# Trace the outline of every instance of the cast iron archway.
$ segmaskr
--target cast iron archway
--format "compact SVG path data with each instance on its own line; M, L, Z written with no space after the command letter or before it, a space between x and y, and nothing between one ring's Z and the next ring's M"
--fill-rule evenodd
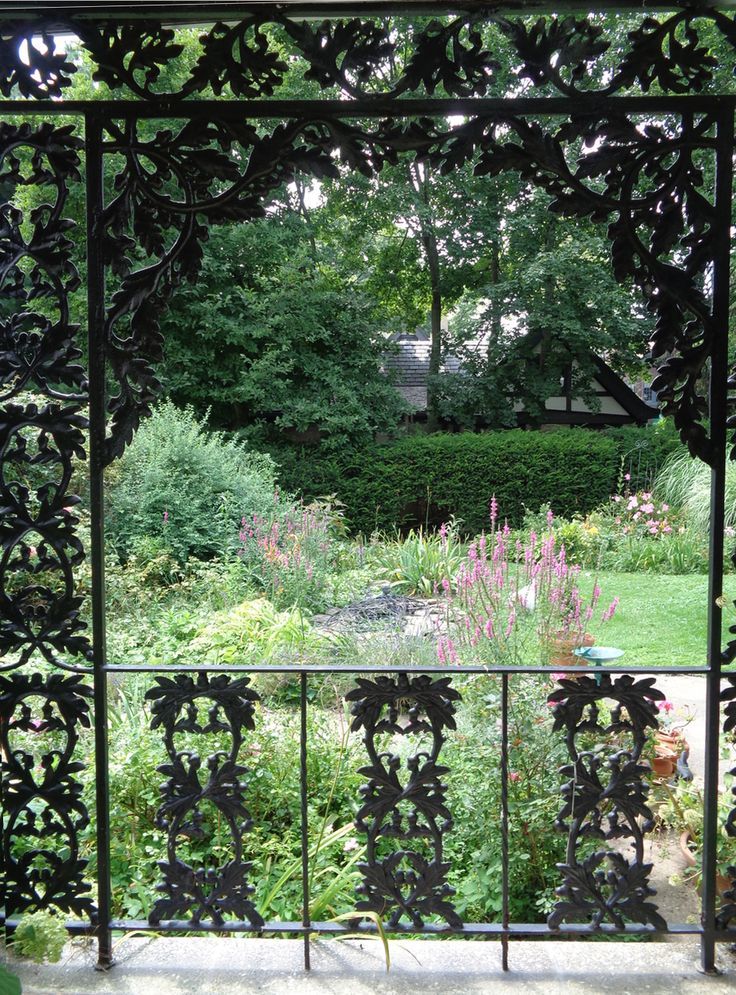
M364 728L372 774L357 822L369 841L359 911L382 912L392 929L437 931L424 920L439 915L449 931L501 936L506 964L508 937L572 931L689 931L701 935L704 968L713 970L715 941L733 938L736 886L717 908L715 877L719 699L726 701L726 730L736 725L736 677L722 671L736 656L736 642L721 652L722 543L727 418L728 310L734 97L707 91L716 69L704 32L717 32L725 49L736 41L735 18L711 8L645 18L630 32L615 68L599 71L608 44L603 26L588 16L545 17L534 22L469 3L465 12L418 22L402 75L388 91L376 84L376 70L394 46L379 4L353 4L359 16L342 16L340 4L195 4L197 21L228 15L202 32L202 55L176 93L167 91L164 71L181 54L171 26L127 16L122 5L55 5L52 15L29 18L27 6L2 4L2 73L0 278L11 312L2 320L2 555L0 575L3 920L9 927L24 910L54 905L72 917L71 928L97 934L101 965L109 964L113 928L296 932L308 934L340 931L337 925L309 922L306 863L301 923L264 923L249 896L245 794L239 750L257 699L243 667L136 667L108 660L105 648L103 467L122 452L158 394L153 368L162 348L157 321L178 282L196 274L199 244L209 224L252 219L272 190L301 170L317 175L334 169L333 153L369 176L400 154L418 156L447 171L475 155L480 173L514 169L552 194L559 210L608 222L615 275L636 280L657 316L654 353L663 357L655 387L693 454L711 464L713 474L708 664L708 681L703 912L699 926L667 925L651 900L642 839L651 817L639 758L659 693L632 668L612 668L599 684L585 677L552 695L558 729L565 729L572 764L559 819L570 838L557 905L545 927L508 921L508 859L504 865L502 922L465 926L453 909L441 844L450 825L438 757L458 696L446 671L363 675L350 695L356 728ZM116 922L110 912L106 713L108 675L138 669L152 674L153 727L161 727L170 763L160 811L168 836L161 891L148 923ZM176 855L180 828L206 796L215 796L233 835L230 860L209 868L191 868ZM82 156L86 171L89 356L84 370L67 297L78 284L64 205L81 178ZM81 800L75 751L79 728L95 721L97 780L97 902L78 848L78 833L90 817ZM89 636L73 575L86 556L69 490L73 462L82 459L89 428L93 632ZM608 783L597 777L602 761L578 753L575 740L584 717L602 698L615 702L614 721L631 736L631 749L607 756ZM73 33L95 65L95 77L126 99L79 102L61 100L74 66L52 38ZM432 844L431 860L411 850L411 831L398 832L398 857L376 856L385 816L409 789ZM380 786L395 777L373 741L386 724L405 735L428 731L433 744L388 796ZM188 756L176 749L175 731L205 734L215 727L231 736L232 749L201 782ZM494 33L513 45L532 96L491 98ZM285 43L304 64L305 77L341 99L279 100ZM603 826L606 840L625 834L634 842L632 861L611 850L580 862L576 843L589 829ZM39 727L64 737L62 749L36 758L13 747L13 733ZM13 468L33 463L55 467L57 479L34 493L14 479ZM302 829L306 855L306 672L302 672ZM19 192L26 184L49 189L49 202L24 213ZM396 705L408 697L416 704L408 727L397 725ZM138 136L143 118L165 122L153 139ZM119 163L113 194L105 193L104 163ZM18 397L30 386L49 400L41 408ZM170 815L194 775L201 790ZM503 690L504 742L509 673L499 668ZM140 246L153 261L137 268L131 254ZM193 18L167 6L167 23ZM710 396L702 397L702 373L710 367ZM569 153L582 140L590 151L576 160ZM422 10L447 15L443 4L426 3ZM504 795L500 820L505 835L509 818ZM105 394L109 375L117 386L112 398ZM736 835L736 808L726 827ZM17 849L21 836L37 845ZM222 100L199 99L209 89ZM62 113L78 122L55 124Z

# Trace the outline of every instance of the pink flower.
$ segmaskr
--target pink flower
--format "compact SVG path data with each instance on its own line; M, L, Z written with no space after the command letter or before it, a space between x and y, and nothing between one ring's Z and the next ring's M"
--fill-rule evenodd
M625 475L624 473L624 479L625 481L629 481L631 480L631 476L630 473L626 473Z
M666 713L668 713L674 709L674 704L668 700L657 702L657 707L659 711L663 711Z
M489 510L490 514L490 521L493 526L497 520L498 512L498 505L495 494L493 494L490 502L490 506Z
M510 771L508 775L509 781L516 782L520 781L521 777L520 773L516 771Z
M163 524L167 524L169 520L169 514L168 510L164 510L163 515Z
M617 595L613 600L609 606L605 611L602 616L602 621L605 622L609 621L613 616L620 601L619 597Z
M547 512L546 521L547 519L547 525L551 527L553 523L554 519L554 515L551 509L550 508Z
M553 681L559 681L565 679L568 675L564 672L553 672L550 676ZM553 703L547 703L551 705Z

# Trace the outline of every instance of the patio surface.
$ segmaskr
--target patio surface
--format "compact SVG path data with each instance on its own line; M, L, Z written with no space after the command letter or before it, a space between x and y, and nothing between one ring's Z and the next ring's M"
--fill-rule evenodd
M26 995L259 995L405 995L494 993L513 991L543 995L604 992L614 995L633 993L699 995L732 995L736 989L736 955L723 945L719 951L720 976L706 977L698 972L698 944L691 939L670 943L627 943L564 941L517 941L510 948L510 972L502 974L499 942L390 940L391 970L387 974L381 942L368 939L343 941L325 940L312 942L312 972L303 971L301 940L197 938L130 938L119 941L115 953L117 963L108 973L95 972L93 947L75 944L57 965L16 964Z

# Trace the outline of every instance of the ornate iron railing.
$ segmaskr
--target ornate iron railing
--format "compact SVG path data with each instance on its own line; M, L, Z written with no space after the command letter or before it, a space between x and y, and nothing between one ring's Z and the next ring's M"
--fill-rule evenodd
M299 923L264 922L253 902L247 857L248 799L240 748L252 725L255 700L246 667L135 667L108 659L105 646L103 468L121 454L160 391L154 370L163 348L158 322L179 282L196 274L208 226L257 218L270 192L299 173L333 174L333 152L369 177L406 154L447 172L474 157L479 175L514 170L552 195L559 212L607 221L615 275L637 282L657 320L652 353L662 358L654 388L693 454L713 467L708 662L677 673L705 673L707 685L702 919L698 925L667 924L653 903L642 841L651 824L641 752L659 692L633 668L609 668L600 682L584 677L552 694L556 726L565 735L570 758L559 821L569 840L556 907L545 925L513 923L508 915L508 669L496 668L502 684L501 808L503 917L499 923L463 924L453 906L442 842L451 825L440 752L459 696L450 668L361 668L350 700L356 729L364 730L368 778L356 824L368 842L356 912L380 912L392 930L499 935L506 967L508 937L566 932L689 932L701 936L703 967L712 972L716 941L734 939L736 884L719 903L715 886L720 701L726 704L726 732L736 726L736 674L724 671L736 656L736 640L720 650L726 436L728 421L728 318L734 97L716 90L717 50L732 59L736 22L724 9L684 7L631 24L612 63L606 22L588 15L530 19L474 4L458 14L432 2L402 32L402 70L388 85L380 69L394 55L397 24L387 25L381 6L282 4L191 4L180 17L166 7L167 24L82 5L56 4L50 16L17 4L0 4L0 86L4 99L0 136L1 415L0 703L3 921L10 929L23 911L51 905L70 916L70 928L97 936L100 965L110 964L112 930L300 932L308 965L310 933L340 932L343 925L308 921L306 730L309 674L337 668L297 669L301 693L300 755L304 917ZM151 674L152 729L161 729L167 757L158 822L168 835L160 894L147 922L118 922L111 916L107 696L109 675L134 671ZM179 837L211 799L230 829L232 848L227 862L198 871L179 855ZM93 722L96 739L97 901L78 839L90 816L82 801L76 748L80 730ZM71 195L86 197L88 354L85 368L68 298L80 285L66 213ZM74 576L87 554L70 488L74 466L85 459L88 432L91 513L92 638ZM60 38L73 38L93 65L93 78L120 99L65 101L76 61ZM510 45L518 60L520 97L493 96L496 44ZM181 51L172 24L194 19L211 23L201 31L199 58L171 85ZM229 749L208 762L177 748L175 732L204 735L216 730L230 738ZM428 735L432 744L406 762L378 751L375 736L387 730L398 736ZM280 99L287 66L284 50L303 67L304 87L327 91L328 99ZM609 755L580 752L576 738L583 727L604 737L614 729L630 741ZM13 744L39 721L64 744L37 758ZM606 841L625 835L633 841L632 860L611 848L582 860L578 842L593 829ZM14 472L40 464L56 475L33 492ZM602 726L596 707L602 699L613 704L612 726ZM29 388L46 399L43 405L23 399ZM398 721L398 702L408 709L408 722ZM736 836L736 808L725 827ZM141 121L161 121L153 136ZM137 249L154 262L136 265Z

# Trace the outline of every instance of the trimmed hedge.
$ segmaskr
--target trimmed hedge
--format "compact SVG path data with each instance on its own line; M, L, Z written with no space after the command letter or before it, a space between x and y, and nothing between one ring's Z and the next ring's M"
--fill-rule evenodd
M510 430L480 434L441 434L412 436L391 444L375 445L337 455L320 453L319 448L281 448L270 451L280 469L278 475L284 489L301 493L308 500L321 495L334 494L345 504L346 517L352 530L369 534L375 530L388 531L423 525L435 527L453 515L462 520L464 532L476 533L489 526L489 500L495 492L501 516L512 526L521 525L525 506L535 511L547 501L559 516L586 513L607 500L615 487L620 465L617 442L599 433L583 430L540 432Z
M614 441L618 448L619 462L622 472L628 472L631 478L628 486L631 491L651 490L655 477L672 453L684 448L672 419L662 419L647 427L625 426L605 429L603 434Z

